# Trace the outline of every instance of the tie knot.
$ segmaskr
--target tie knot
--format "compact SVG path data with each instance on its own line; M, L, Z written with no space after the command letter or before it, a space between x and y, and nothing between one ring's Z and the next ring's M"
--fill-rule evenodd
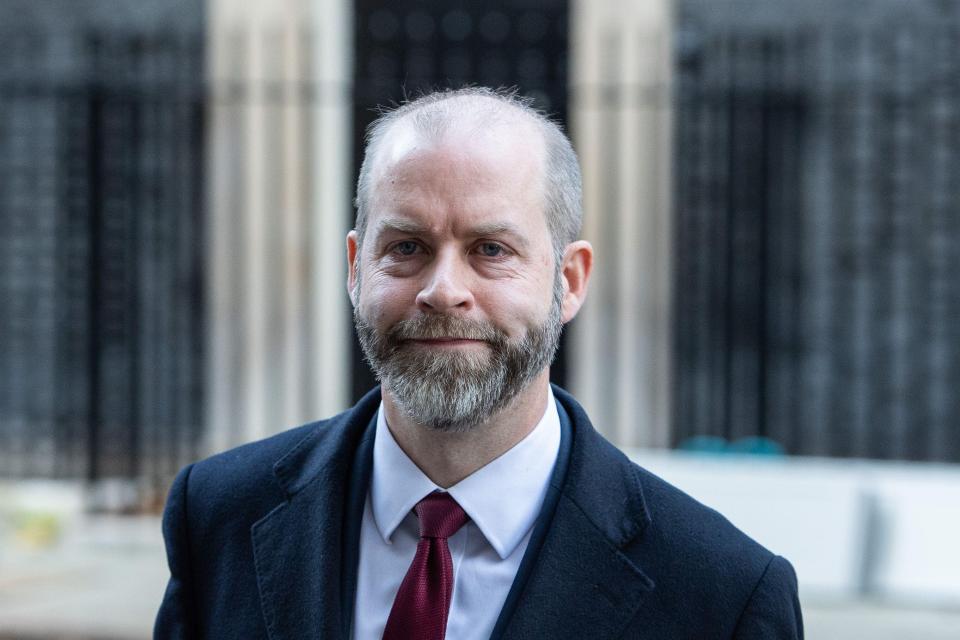
M447 493L432 493L421 500L414 509L419 519L420 534L421 538L448 538L453 535L468 521L469 517L455 500Z

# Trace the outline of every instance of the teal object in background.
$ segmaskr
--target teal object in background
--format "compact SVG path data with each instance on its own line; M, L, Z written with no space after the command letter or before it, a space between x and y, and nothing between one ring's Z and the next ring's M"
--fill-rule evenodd
M677 449L689 452L716 455L742 454L769 456L785 456L785 451L782 445L769 438L758 436L753 436L740 439L730 443L724 438L716 436L694 436L681 442Z
M772 439L760 436L752 436L737 440L729 444L728 451L732 453L741 453L754 455L775 456L781 456L785 455L785 451L782 445Z
M679 444L678 449L689 452L715 454L723 454L727 452L728 444L727 440L722 437L698 435L686 439Z

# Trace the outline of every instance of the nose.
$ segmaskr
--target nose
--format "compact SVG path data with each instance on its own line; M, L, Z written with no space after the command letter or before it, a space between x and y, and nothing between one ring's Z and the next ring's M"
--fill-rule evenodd
M424 312L445 313L454 310L466 311L472 307L474 302L472 293L468 283L469 277L467 265L451 252L436 257L429 273L428 279L416 297L417 306Z

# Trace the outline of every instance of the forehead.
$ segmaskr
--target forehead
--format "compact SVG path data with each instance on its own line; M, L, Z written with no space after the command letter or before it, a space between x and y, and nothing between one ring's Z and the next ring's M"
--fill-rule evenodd
M441 139L432 139L404 126L384 140L378 173L375 177L371 223L385 213L427 218L437 222L500 216L530 218L529 222L544 221L544 158L542 137L533 132L516 127L496 127L487 131L456 130L445 133Z

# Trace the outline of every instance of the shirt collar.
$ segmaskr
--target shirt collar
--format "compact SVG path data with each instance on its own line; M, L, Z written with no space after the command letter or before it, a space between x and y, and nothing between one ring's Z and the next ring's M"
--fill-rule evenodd
M559 449L560 439L559 416L552 391L548 386L548 400L545 413L531 433L509 450L447 490L469 516L502 560L508 557L531 529L541 508ZM389 543L395 529L421 499L439 488L416 466L397 444L390 431L381 405L377 419L370 495L374 520L384 542Z

